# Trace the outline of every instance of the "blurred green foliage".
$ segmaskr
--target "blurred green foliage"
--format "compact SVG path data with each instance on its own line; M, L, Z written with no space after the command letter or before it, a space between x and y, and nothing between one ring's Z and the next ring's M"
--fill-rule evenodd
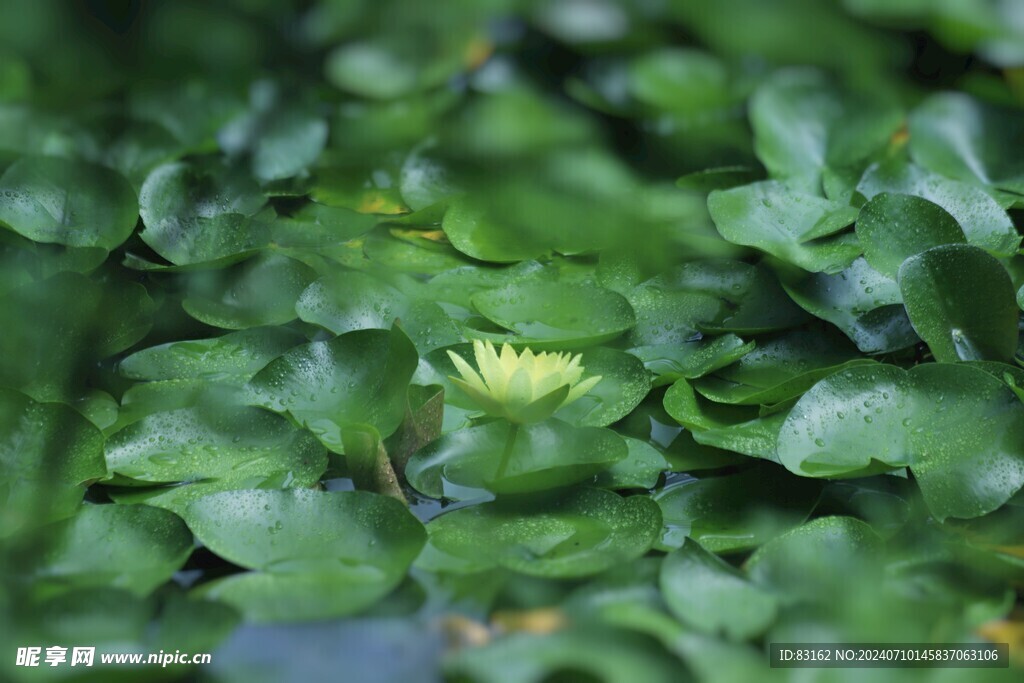
M1 2L0 41L0 674L4 679L266 681L298 680L538 682L567 681L987 681L1020 676L1020 670L770 670L765 650L771 641L1024 642L1024 484L1021 221L1024 214L1024 4L1013 0L102 0ZM587 395L524 427L487 416L455 382L451 353L473 365L472 340L580 354L586 377L602 377ZM15 667L17 647L96 646L99 652L213 651L210 667Z

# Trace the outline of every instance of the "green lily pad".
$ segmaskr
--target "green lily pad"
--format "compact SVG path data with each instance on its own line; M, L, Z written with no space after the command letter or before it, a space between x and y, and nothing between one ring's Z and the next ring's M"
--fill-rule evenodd
M739 552L758 547L778 535L806 521L818 501L822 486L817 482L795 478L777 465L763 465L732 474L685 479L667 486L652 496L662 510L664 530L657 547L670 549L681 547L687 538L697 541L708 551L719 553Z
M342 271L319 279L309 285L302 293L295 305L295 309L302 320L319 325L337 334L366 329L388 329L397 321L419 350L424 353L462 341L460 331L440 307L430 301L414 301L398 290L379 279L360 271Z
M623 418L635 408L650 391L651 383L650 377L642 363L632 355L617 350L601 347L593 347L581 352L581 364L587 376L600 376L601 380L586 394L570 404L559 409L554 415L560 419L578 426L605 427Z
M137 283L117 280L102 282L76 273L64 272L41 281L28 283L6 294L0 310L0 327L6 331L0 338L0 385L20 389L40 400L72 400L82 394L88 365L128 348L144 337L151 327L155 306L146 289Z
M135 422L110 437L104 447L108 471L143 483L165 483L264 477L280 472L290 472L289 478L315 482L326 467L324 449L310 433L296 429L283 418L258 408L222 406L218 410L213 405L154 413Z
M135 229L139 208L135 192L124 177L109 168L80 161L51 157L25 157L9 166L0 178L0 221L21 235L39 242L56 243L74 247L98 247L109 251L123 243Z
M613 490L632 489L651 489L656 485L662 474L673 466L666 457L654 446L640 439L623 436L628 448L626 458L616 462L609 468L597 476L596 486Z
M939 206L952 216L959 225L968 242L998 254L1013 254L1021 244L1021 238L1003 207L983 190L975 186L934 174L898 156L884 162L873 164L865 173L857 185L857 191L869 200L882 193L913 195L927 200Z
M725 166L693 172L679 178L675 184L682 189L700 193L709 193L714 190L727 189L741 185L747 185L763 178L763 174L759 173L756 169L746 166Z
M245 382L272 360L306 339L298 333L283 327L257 327L210 338L170 342L141 350L123 359L118 366L122 375L131 379L142 380L201 379L211 381Z
M229 329L244 329L269 325L280 325L296 319L296 302L304 290L316 277L315 271L299 261L277 254L272 253L259 256L229 269L194 272L187 275L188 296L182 301L182 308L192 317L211 326Z
M482 292L472 297L472 303L481 314L494 323L511 331L508 335L490 334L471 329L465 330L468 336L528 344L538 350L573 348L595 345L614 339L633 327L636 321L630 303L621 295L597 286L554 282L550 283L511 284L499 289Z
M87 483L107 475L102 453L103 443L102 434L92 423L68 406L55 403L39 403L16 391L0 388L0 488L5 489L5 498L0 510L0 535L6 535L26 525L33 525L70 516L82 501Z
M948 517L971 518L985 514L1001 506L1024 485L1024 406L1006 385L980 369L954 364L925 364L906 370L886 364L851 368L823 379L802 397L793 408L779 434L778 457L790 471L804 476L825 477L857 476L887 468L910 467L933 516L942 521Z
M932 247L966 241L960 226L952 216L939 206L925 199L911 195L891 194L883 192L875 196L863 206L857 221L856 232L864 247L866 260L875 270L894 280L903 261Z
M221 147L230 157L248 156L253 175L261 181L274 181L293 177L303 171L315 161L326 144L328 133L327 123L310 108L304 107L301 102L286 101L276 85L266 80L253 84L250 96L250 111L220 129L217 136Z
M198 539L215 553L236 564L258 571L233 575L202 586L199 591L204 597L225 601L256 621L306 620L342 616L362 610L383 597L398 584L424 544L426 536L421 525L398 500L365 492L325 492L302 489L230 491L209 495L190 504L183 515Z
M793 69L777 73L758 88L750 102L750 119L755 135L755 151L773 178L794 180L806 191L819 192L822 173L826 167L843 167L862 162L875 152L883 148L903 123L903 114L899 108L859 93L856 97L840 91L833 85L835 81L822 72L805 69Z
M983 360L1008 361L1014 356L1017 346L1019 312L1012 283L1009 276L999 261L978 247L963 245L948 245L930 249L906 260L900 268L899 281L908 315L915 329L939 362L956 362L960 360Z
M701 51L665 48L642 56L631 63L629 85L631 94L644 105L682 115L695 115L709 111L727 109L733 106L738 98L734 88L730 87L728 71L724 63L712 55Z
M628 352L639 358L647 369L656 376L656 384L670 382L680 378L693 379L727 366L737 361L756 347L756 342L745 342L738 336L731 334L719 335L681 344L664 344L635 347Z
M185 562L194 549L192 535L179 517L167 511L143 505L85 505L71 518L57 523L46 530L52 545L47 549L35 574L42 584L53 590L112 587L127 590L141 597L147 595L170 578Z
M664 407L670 416L691 431L696 442L700 444L777 462L776 447L779 431L786 416L785 410L762 416L756 407L735 405L717 404L697 396L692 387L684 378L675 382L664 395Z
M911 346L919 341L904 307L902 294L896 281L885 276L873 269L863 257L857 259L847 268L834 275L815 273L800 281L785 286L794 301L810 313L835 325L864 353L873 354L887 353Z
M494 501L456 510L434 519L428 526L431 542L439 549L456 557L470 559L485 559L493 564L529 575L553 578L588 576L643 555L656 539L662 521L657 505L648 498L637 496L623 498L609 491L583 488L559 494L554 499Z
M557 419L514 427L503 419L445 434L413 455L406 469L406 475L412 485L423 494L435 497L460 498L458 487L477 489L483 488L499 494L532 492L560 487L586 480L627 456L627 447L623 440L610 430L591 427L574 427ZM511 451L507 443L512 438Z
M525 235L497 222L491 214L476 202L463 198L452 201L443 219L443 229L452 245L459 251L473 258L485 261L500 263L512 263L537 257L548 252L551 248L532 235Z
M692 381L691 386L704 397L719 403L747 405L775 404L800 395L820 379L847 366L873 362L858 356L857 349L842 336L801 330L781 334L761 340L756 348L731 365Z
M627 336L627 343L633 347L681 345L701 339L700 329L703 322L714 320L722 315L723 301L713 294L668 288L657 282L648 281L637 286L628 293L627 298L635 313L636 323Z
M715 297L720 300L720 311L712 317L695 320L695 326L703 333L721 333L754 334L790 328L807 321L808 317L788 298L775 277L765 268L740 262L721 259L707 260L686 263L643 283L641 287L652 287L666 293L687 292Z
M139 235L155 252L175 265L197 264L245 254L265 246L268 242L268 224L252 219L267 202L255 181L245 173L214 163L196 163L176 162L158 167L146 178L139 196L140 212L146 228Z
M270 228L273 242L280 247L298 249L322 249L340 245L367 233L378 223L378 217L371 214L364 214L345 208L310 202L289 215L277 217Z
M806 601L828 603L837 595L842 595L852 576L856 576L859 582L872 577L871 565L877 561L881 546L880 539L866 523L851 517L834 516L815 519L775 539L762 547L751 556L744 567L753 582L779 594L783 601Z
M723 633L732 640L744 640L760 634L774 621L777 611L777 601L771 593L749 581L741 572L710 553L693 540L687 540L682 547L668 555L663 562L660 575L660 587L668 607L679 620L695 629L707 634Z
M394 271L415 274L437 275L466 265L467 259L450 245L440 232L392 227L386 230L380 229L368 234L363 244L363 253L374 264Z
M811 272L836 273L848 266L860 253L861 248L852 233L837 234L853 223L857 216L857 209L812 195L795 192L779 181L764 181L731 189L712 192L708 198L708 208L721 235L731 242L757 248Z
M933 171L955 179L1024 194L1024 165L1014 151L1019 145L1024 133L1016 110L989 105L962 93L945 92L932 95L913 111L909 120L911 154L916 162Z
M627 631L588 627L556 631L552 633L512 633L481 647L460 649L445 661L444 669L453 680L465 680L480 683L534 683L559 679L613 683L617 681L640 680L651 683L675 683L680 681L680 664L652 640Z
M363 330L347 333L329 341L311 343L294 348L273 361L253 377L249 384L253 404L281 413L287 413L311 431L332 450L343 453L340 431L348 424L371 424L384 438L397 429L405 414L407 387L416 368L417 354L410 340L399 328L389 330Z

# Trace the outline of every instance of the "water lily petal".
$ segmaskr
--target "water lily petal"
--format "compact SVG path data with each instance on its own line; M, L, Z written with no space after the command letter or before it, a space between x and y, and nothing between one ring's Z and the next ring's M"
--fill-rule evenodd
M526 423L531 422L539 422L549 417L561 406L568 396L569 390L568 385L562 385L556 389L542 396L525 407L518 412L519 421Z
M492 415L503 415L505 412L504 404L494 399L489 392L480 390L459 378L450 377L451 381L479 406L481 410Z
M491 341L481 342L477 339L474 343L474 350L480 371L492 395L500 401L505 394L508 375L503 366Z
M598 383L603 378L600 376L594 376L584 380L572 388L569 393L563 404L566 405L578 399L584 395Z
M533 401L533 397L532 380L529 372L524 368L521 367L512 374L508 381L506 394L504 398L504 402L510 412L515 412Z
M484 382L468 362L453 352L448 350L448 355L465 382L479 391L484 393L488 393L488 388Z

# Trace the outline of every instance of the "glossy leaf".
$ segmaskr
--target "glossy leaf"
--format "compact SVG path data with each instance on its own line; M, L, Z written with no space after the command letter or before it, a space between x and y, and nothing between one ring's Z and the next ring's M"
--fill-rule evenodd
M459 557L485 560L518 572L536 576L565 578L591 575L642 555L655 540L661 521L657 506L647 498L637 496L622 498L612 492L593 489L577 489L550 500L533 501L495 501L453 511L435 519L428 527L432 544L443 551Z
M931 170L954 179L990 186L1018 193L1024 193L1024 165L1012 151L1019 145L1024 133L1017 112L988 105L964 93L947 92L932 95L914 110L909 120L911 153L917 162Z
M543 422L515 427L503 419L445 434L416 453L409 462L406 473L410 483L422 493L434 497L460 498L458 487L489 490L496 493L521 493L551 489L587 480L627 456L627 447L623 440L610 430L588 427L574 427L555 418Z
M939 361L980 360L1008 361L1016 351L1019 313L1011 280L999 261L977 247L962 245L950 245L931 249L906 260L899 269L899 284L911 323Z
M835 325L864 353L873 354L887 353L908 347L918 342L918 337L911 324L904 307L902 294L896 281L886 277L871 267L864 258L857 258L849 267L834 275L815 273L801 281L787 285L786 289L795 302L809 312Z
M299 261L275 254L270 254L257 257L230 269L191 273L187 276L189 293L182 303L183 309L192 317L211 326L229 329L247 329L253 327L284 324L296 318L296 302L304 290L315 278L315 271Z
M251 219L264 205L266 200L256 183L247 175L217 164L192 164L177 162L158 167L147 178L139 194L140 211L145 228L139 235L159 255L176 265L202 263L251 252L267 244L267 225Z
M887 161L874 164L866 171L857 186L857 190L869 200L882 193L913 195L932 202L942 208L956 220L969 243L999 254L1011 254L1020 246L1021 238L1015 229L1012 222L1000 204L978 187L936 175L897 156Z
M428 301L414 301L386 283L370 275L356 271L343 271L315 281L303 291L295 305L295 309L302 320L322 326L337 334L366 329L388 329L397 321L420 351L427 352L462 341L462 337L458 328L436 304Z
M756 348L731 365L691 382L694 389L703 396L718 403L749 405L775 404L798 396L820 379L846 366L870 362L857 356L856 349L842 337L801 330L778 335L762 340Z
M812 272L836 273L849 265L861 251L852 234L837 234L855 221L857 209L811 195L795 192L778 181L765 181L731 189L712 192L708 198L708 208L720 233L730 242L754 247Z
M211 338L171 342L141 350L123 359L119 365L121 374L131 379L144 380L202 379L214 381L246 381L273 359L306 340L300 334L281 327L258 327Z
M422 547L426 537L420 524L397 500L364 492L334 493L299 489L284 491L230 491L207 496L190 504L183 515L199 540L216 553L235 563L259 571L234 575L201 587L204 597L223 600L258 621L299 620L342 616L362 609L384 596L397 584ZM255 514L263 521L254 524Z
M161 483L246 479L287 473L287 478L315 482L326 466L323 448L308 432L297 430L281 417L260 409L205 406L201 408L185 408L155 413L135 422L112 436L106 443L105 454L108 470L138 482Z
M99 247L110 251L122 243L133 233L138 217L138 202L134 191L124 177L108 168L83 162L51 157L26 157L9 166L0 178L0 222L27 238L40 242L61 244L73 247Z
M72 408L58 403L39 403L16 391L1 389L0 396L0 480L5 496L0 512L3 522L1 535L7 535L26 525L33 525L69 516L76 510L85 493L85 485L107 474L102 454L103 443L100 431Z
M642 360L646 368L657 376L659 382L682 378L693 379L734 363L755 348L756 342L747 342L735 335L727 334L716 337L711 337L682 344L665 344L637 347L629 351Z
M779 433L778 456L785 467L800 475L822 477L857 476L890 468L909 467L915 476L929 510L939 521L949 517L972 518L995 510L1024 486L1024 454L1021 450L1024 406L1006 385L981 370L961 365L925 364L906 371L893 366L879 365L851 368L822 380L797 402Z
M648 374L642 364L633 355L603 347L596 347L582 351L580 364L584 367L586 376L600 376L601 380L583 396L558 410L554 415L560 419L580 426L605 427L626 416L641 402L650 390L651 382Z
M714 476L687 477L660 490L654 496L664 517L664 530L658 546L664 548L680 548L686 539L693 539L709 552L726 553L742 551L758 547L774 537L806 521L816 504L822 487L816 482L795 478L777 465L763 465L734 474Z
M43 565L36 570L42 582L57 590L116 587L143 597L165 582L183 565L193 549L192 535L181 519L166 510L140 505L84 505L73 518L58 523L47 529L52 544L42 559Z
M910 195L890 194L883 192L872 198L862 209L857 221L856 230L858 237L864 246L866 260L874 269L894 280L903 261L932 247L948 244L965 242L965 238L959 224L945 210L928 200Z
M680 620L700 631L710 634L723 632L732 639L741 640L758 635L774 620L777 608L776 600L769 592L749 582L742 573L710 553L692 540L687 540L682 547L668 555L663 563L660 575L661 590L670 609Z
M510 331L508 336L482 333L474 330L466 330L469 336L526 343L537 349L555 349L581 347L604 342L619 336L636 324L633 309L623 296L599 287L558 283L539 283L535 284L514 284L498 289L479 293L472 297L473 306L484 316L494 323Z
M408 338L397 327L390 330L359 330L322 342L315 342L294 348L270 363L250 380L253 403L278 412L289 414L309 429L331 449L340 452L342 448L340 432L348 424L371 424L385 437L396 431L404 416L406 390L416 366L416 352Z
M748 406L736 406L713 403L696 395L691 385L684 379L679 379L671 386L664 396L664 407L670 416L693 432L696 443L773 461L777 460L776 447L779 431L786 416L786 411L775 412L760 417L758 409Z

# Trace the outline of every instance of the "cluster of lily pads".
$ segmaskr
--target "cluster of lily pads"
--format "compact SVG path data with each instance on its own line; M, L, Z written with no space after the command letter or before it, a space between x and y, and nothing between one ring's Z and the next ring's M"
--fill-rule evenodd
M1019 587L1024 576L1024 373L1019 335L1024 279L1020 226L1024 210L1024 44L1010 4L893 2L656 3L607 0L275 3L156 2L130 17L78 16L43 3L18 25L0 81L0 634L14 634L0 668L14 678L79 675L79 671L14 668L14 646L95 645L102 652L214 652L209 669L145 671L155 679L197 675L208 681L319 680L347 667L358 680L440 680L518 683L560 680L651 681L860 680L878 670L769 671L767 642L1024 642ZM939 90L903 73L924 64L908 47L911 34L951 65L958 80ZM941 681L982 681L1005 671L949 669ZM934 672L913 670L892 679L929 681ZM72 78L68 64L88 66L94 77Z

